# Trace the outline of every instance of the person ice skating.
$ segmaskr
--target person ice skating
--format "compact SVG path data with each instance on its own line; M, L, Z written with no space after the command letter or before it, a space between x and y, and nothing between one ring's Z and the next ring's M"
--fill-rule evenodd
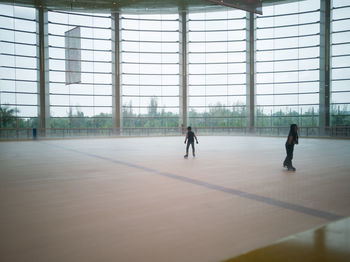
M283 163L283 167L287 167L289 171L296 171L296 169L292 164L293 155L294 147L295 144L298 144L298 128L297 124L292 124L290 127L290 129L287 140L285 146L287 155Z
M191 144L192 148L193 157L195 157L195 153L194 140L195 139L197 144L198 144L198 140L195 134L191 131L191 127L190 126L187 128L187 132L184 143L186 144L186 140L187 142L186 151L186 155L183 156L186 158L188 157L188 153L189 147Z

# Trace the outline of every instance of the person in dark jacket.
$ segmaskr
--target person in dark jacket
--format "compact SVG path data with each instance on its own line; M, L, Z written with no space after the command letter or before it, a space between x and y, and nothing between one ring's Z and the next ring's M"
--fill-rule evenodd
M192 148L193 157L195 157L195 153L194 140L195 139L197 144L198 144L198 140L195 134L191 131L191 127L190 126L187 128L187 132L184 143L186 144L186 140L187 142L186 151L186 155L183 156L186 158L188 157L188 153L189 147L191 144Z
M293 155L294 147L295 144L298 144L298 128L297 124L292 124L290 127L290 129L285 146L287 155L283 163L283 166L288 168L289 171L296 171L296 169L292 164Z

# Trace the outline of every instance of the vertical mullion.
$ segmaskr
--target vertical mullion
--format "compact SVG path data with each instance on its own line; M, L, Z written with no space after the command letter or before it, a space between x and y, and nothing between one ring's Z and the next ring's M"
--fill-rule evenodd
M246 20L247 26L246 37L247 35L246 46L246 62L247 62L246 66L247 70L246 77L247 81L246 88L246 95L247 125L250 129L254 129L255 125L255 20L254 13L249 12Z
M120 17L119 13L113 13L112 16L112 122L113 130L114 128L119 135L122 120L121 117L121 96L120 73L120 63L121 65L120 56Z
M42 7L37 8L38 34L38 38L37 40L39 45L37 50L39 69L39 82L38 86L39 100L39 109L40 127L44 132L45 135L45 129L50 127L49 121L50 117L49 96L49 71L48 40L48 16L47 11Z
M185 12L181 12L179 22L180 20L180 71L181 83L180 96L180 100L182 119L182 124L185 128L188 124L188 101L187 74L188 76L187 71L188 70L187 65L187 13Z
M330 0L321 0L320 21L320 76L319 99L319 125L321 133L325 133L330 126Z

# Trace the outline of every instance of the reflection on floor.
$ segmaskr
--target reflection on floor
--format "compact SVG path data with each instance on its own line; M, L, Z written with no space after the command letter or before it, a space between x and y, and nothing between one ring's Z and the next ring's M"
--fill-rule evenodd
M71 262L83 261L88 262L142 261L163 262L213 262L222 261L268 245L285 237L350 216L350 140L310 139L301 139L295 149L293 162L298 171L292 173L281 167L285 154L285 138L225 136L203 137L196 146L196 157L184 158L184 137L165 137L57 140L0 143L0 261ZM314 243L310 241L306 246L322 245L322 237ZM287 260L283 257L278 262ZM323 238L328 240L326 233Z
M345 219L330 223L326 225L291 236L269 246L252 251L248 253L226 261L227 262L273 262L277 261L292 262L346 262L350 261L350 218Z

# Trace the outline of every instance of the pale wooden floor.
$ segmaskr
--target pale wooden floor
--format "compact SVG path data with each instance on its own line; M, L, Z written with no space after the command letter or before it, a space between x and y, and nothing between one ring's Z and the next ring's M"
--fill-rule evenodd
M66 140L23 142L0 142L0 261L66 261L220 261L268 244L281 238L350 215L350 140L300 139L300 144L295 147L294 164L298 171L294 173L283 170L282 164L285 154L284 146L285 138L241 137L200 137L196 158L184 159L184 137L95 139L87 140Z

